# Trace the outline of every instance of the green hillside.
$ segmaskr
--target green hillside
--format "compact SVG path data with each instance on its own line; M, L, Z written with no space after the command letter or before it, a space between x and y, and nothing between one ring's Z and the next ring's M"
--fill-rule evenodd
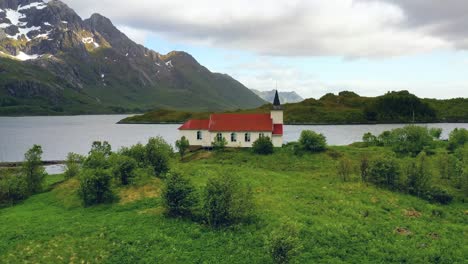
M272 263L265 243L272 231L277 230L284 221L294 222L298 229L301 248L292 263L463 263L467 258L466 229L468 218L467 206L459 198L450 205L432 204L416 197L382 189L360 182L357 173L353 173L349 182L342 182L337 175L338 156L344 155L356 162L364 155L371 156L390 153L384 148L332 147L327 153L294 156L287 147L269 156L256 155L247 150L234 150L222 153L198 152L189 156L181 163L178 158L171 161L171 167L186 175L201 189L206 183L208 178L229 173L252 187L255 206L255 218L249 223L238 224L228 228L214 229L202 223L165 216L160 196L163 181L156 178L143 179L129 187L114 187L121 200L113 204L84 208L77 194L79 181L75 178L68 180L55 176L48 179L49 191L34 196L20 204L7 208L0 209L0 257L3 263L248 263ZM430 157L432 166L435 170L437 156Z
M418 122L422 123L435 122L468 122L468 99L461 98L448 100L426 99L422 99L415 96L406 91L390 92L384 95L377 97L362 97L352 92L342 92L337 95L332 94L328 94L318 99L307 99L299 103L283 104L285 124L334 124L399 123L405 123ZM211 112L185 112L162 110L148 112L148 113L127 118L121 121L121 123L165 123L170 122L179 123L194 118L208 118ZM271 105L265 105L259 108L247 110L238 110L237 113L262 112L267 113L271 110Z

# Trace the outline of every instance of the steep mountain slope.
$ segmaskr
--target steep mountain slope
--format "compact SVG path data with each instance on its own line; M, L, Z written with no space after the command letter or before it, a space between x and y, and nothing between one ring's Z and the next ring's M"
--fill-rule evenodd
M265 102L240 83L226 75L213 73L201 65L189 54L182 52L172 52L164 56L132 41L115 27L110 20L98 14L92 15L89 19L83 20L65 4L57 0L1 0L0 5L0 114L6 115L21 114L75 114L127 112L158 108L209 111L257 107Z
M280 101L283 103L296 103L300 102L304 100L300 95L293 91L289 92L279 92ZM272 102L274 98L275 94L275 90L267 91L261 91L253 89L251 89L252 91L264 100L268 102Z

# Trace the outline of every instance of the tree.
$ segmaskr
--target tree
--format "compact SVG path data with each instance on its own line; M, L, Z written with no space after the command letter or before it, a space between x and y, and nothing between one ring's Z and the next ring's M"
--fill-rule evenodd
M451 151L453 151L459 147L465 145L467 142L468 144L468 130L463 128L456 128L450 133L449 138L449 142L448 149Z
M112 167L112 171L114 178L118 180L122 185L127 185L131 183L135 176L135 170L138 166L137 162L133 159L133 158L121 155L112 155L111 158Z
M443 129L441 128L433 128L429 129L429 132L431 136L435 139L440 139L441 135L442 135Z
M46 175L44 167L42 166L42 162L41 157L43 152L41 146L35 145L25 153L25 160L22 166L22 171L25 177L27 185L27 190L29 194L34 194L42 191L44 179L45 179Z
M111 186L111 177L107 171L102 169L87 169L82 172L80 179L79 195L82 199L85 206L90 206L96 204L107 203L113 201L115 197L112 191Z
M144 166L149 164L147 164L146 155L146 150L145 146L140 143L137 144L132 146L128 148L127 147L123 147L120 151L119 153L122 155L130 157L134 159L138 162L139 166L143 167Z
M182 158L183 158L187 150L189 149L190 145L189 141L187 140L185 136L184 136L179 140L177 140L175 144L177 149L178 149L179 153L181 157Z
M420 197L429 189L430 183L432 176L427 159L426 152L421 152L418 156L416 161L411 162L407 169L407 186L409 193Z
M222 175L224 176L209 179L204 191L203 210L208 223L212 226L216 227L225 226L237 223L246 219L252 214L253 208L253 195L251 190L252 189L241 185L238 179L228 175Z
M369 165L369 158L367 156L363 156L361 159L360 163L360 167L361 177L362 182L367 182L368 180Z
M274 263L283 264L288 264L293 257L298 254L301 248L300 241L298 237L299 233L296 226L288 223L282 225L279 229L271 233L269 237L267 242L268 250L271 256Z
M322 134L318 134L313 131L307 130L305 130L301 132L301 137L300 135L299 143L302 149L309 152L318 152L325 151L326 147L326 139L324 135Z
M0 206L7 205L20 201L28 197L27 183L24 176L15 172L10 172L7 170L2 170L0 177Z
M274 150L274 147L272 142L270 138L268 137L260 137L253 143L252 148L253 146L253 152L257 154L264 155L272 154Z
M173 154L173 150L171 146L161 137L157 137L155 138L150 138L145 148L146 150L146 159L148 163L153 169L155 173L158 177L162 176L169 171L169 163L170 159Z
M66 166L67 168L64 174L65 174L65 178L68 179L74 177L79 173L81 166L82 162L83 164L84 159L85 158L80 155L75 153L70 153L67 155Z
M364 134L362 139L364 143L368 146L374 146L378 145L378 140L376 136L369 132L369 133Z
M387 142L386 146L390 146L395 152L405 154L410 154L414 156L418 155L422 151L429 148L433 148L433 138L430 134L428 128L419 126L410 125L402 128L398 128L391 131L390 141Z
M94 141L92 145L91 150L89 153L90 154L94 152L99 152L103 154L105 155L103 156L110 156L112 152L112 149L110 144L106 141L103 142L99 141Z
M378 157L373 160L370 164L368 174L368 180L372 183L378 186L392 189L396 189L398 184L400 173L400 169L399 165L397 161L394 157Z
M192 214L193 208L197 205L198 201L198 197L196 195L195 188L191 181L185 177L181 174L176 172L172 172L166 179L162 195L163 202L170 216L188 216Z

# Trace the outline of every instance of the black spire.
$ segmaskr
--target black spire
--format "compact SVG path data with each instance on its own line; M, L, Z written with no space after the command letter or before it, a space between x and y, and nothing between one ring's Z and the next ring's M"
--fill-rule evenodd
M278 93L277 89L276 91L273 103L273 109L277 110L281 110L282 109Z

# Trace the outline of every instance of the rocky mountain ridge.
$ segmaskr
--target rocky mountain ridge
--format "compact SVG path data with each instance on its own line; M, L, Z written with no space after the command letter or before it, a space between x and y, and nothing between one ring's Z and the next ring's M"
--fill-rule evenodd
M220 110L257 107L265 102L243 85L227 75L213 73L201 65L188 53L175 51L165 55L160 54L134 42L115 27L109 19L99 14L93 14L90 18L83 20L70 8L60 0L0 0L0 78L0 114L50 114L126 112L160 108L199 110Z

